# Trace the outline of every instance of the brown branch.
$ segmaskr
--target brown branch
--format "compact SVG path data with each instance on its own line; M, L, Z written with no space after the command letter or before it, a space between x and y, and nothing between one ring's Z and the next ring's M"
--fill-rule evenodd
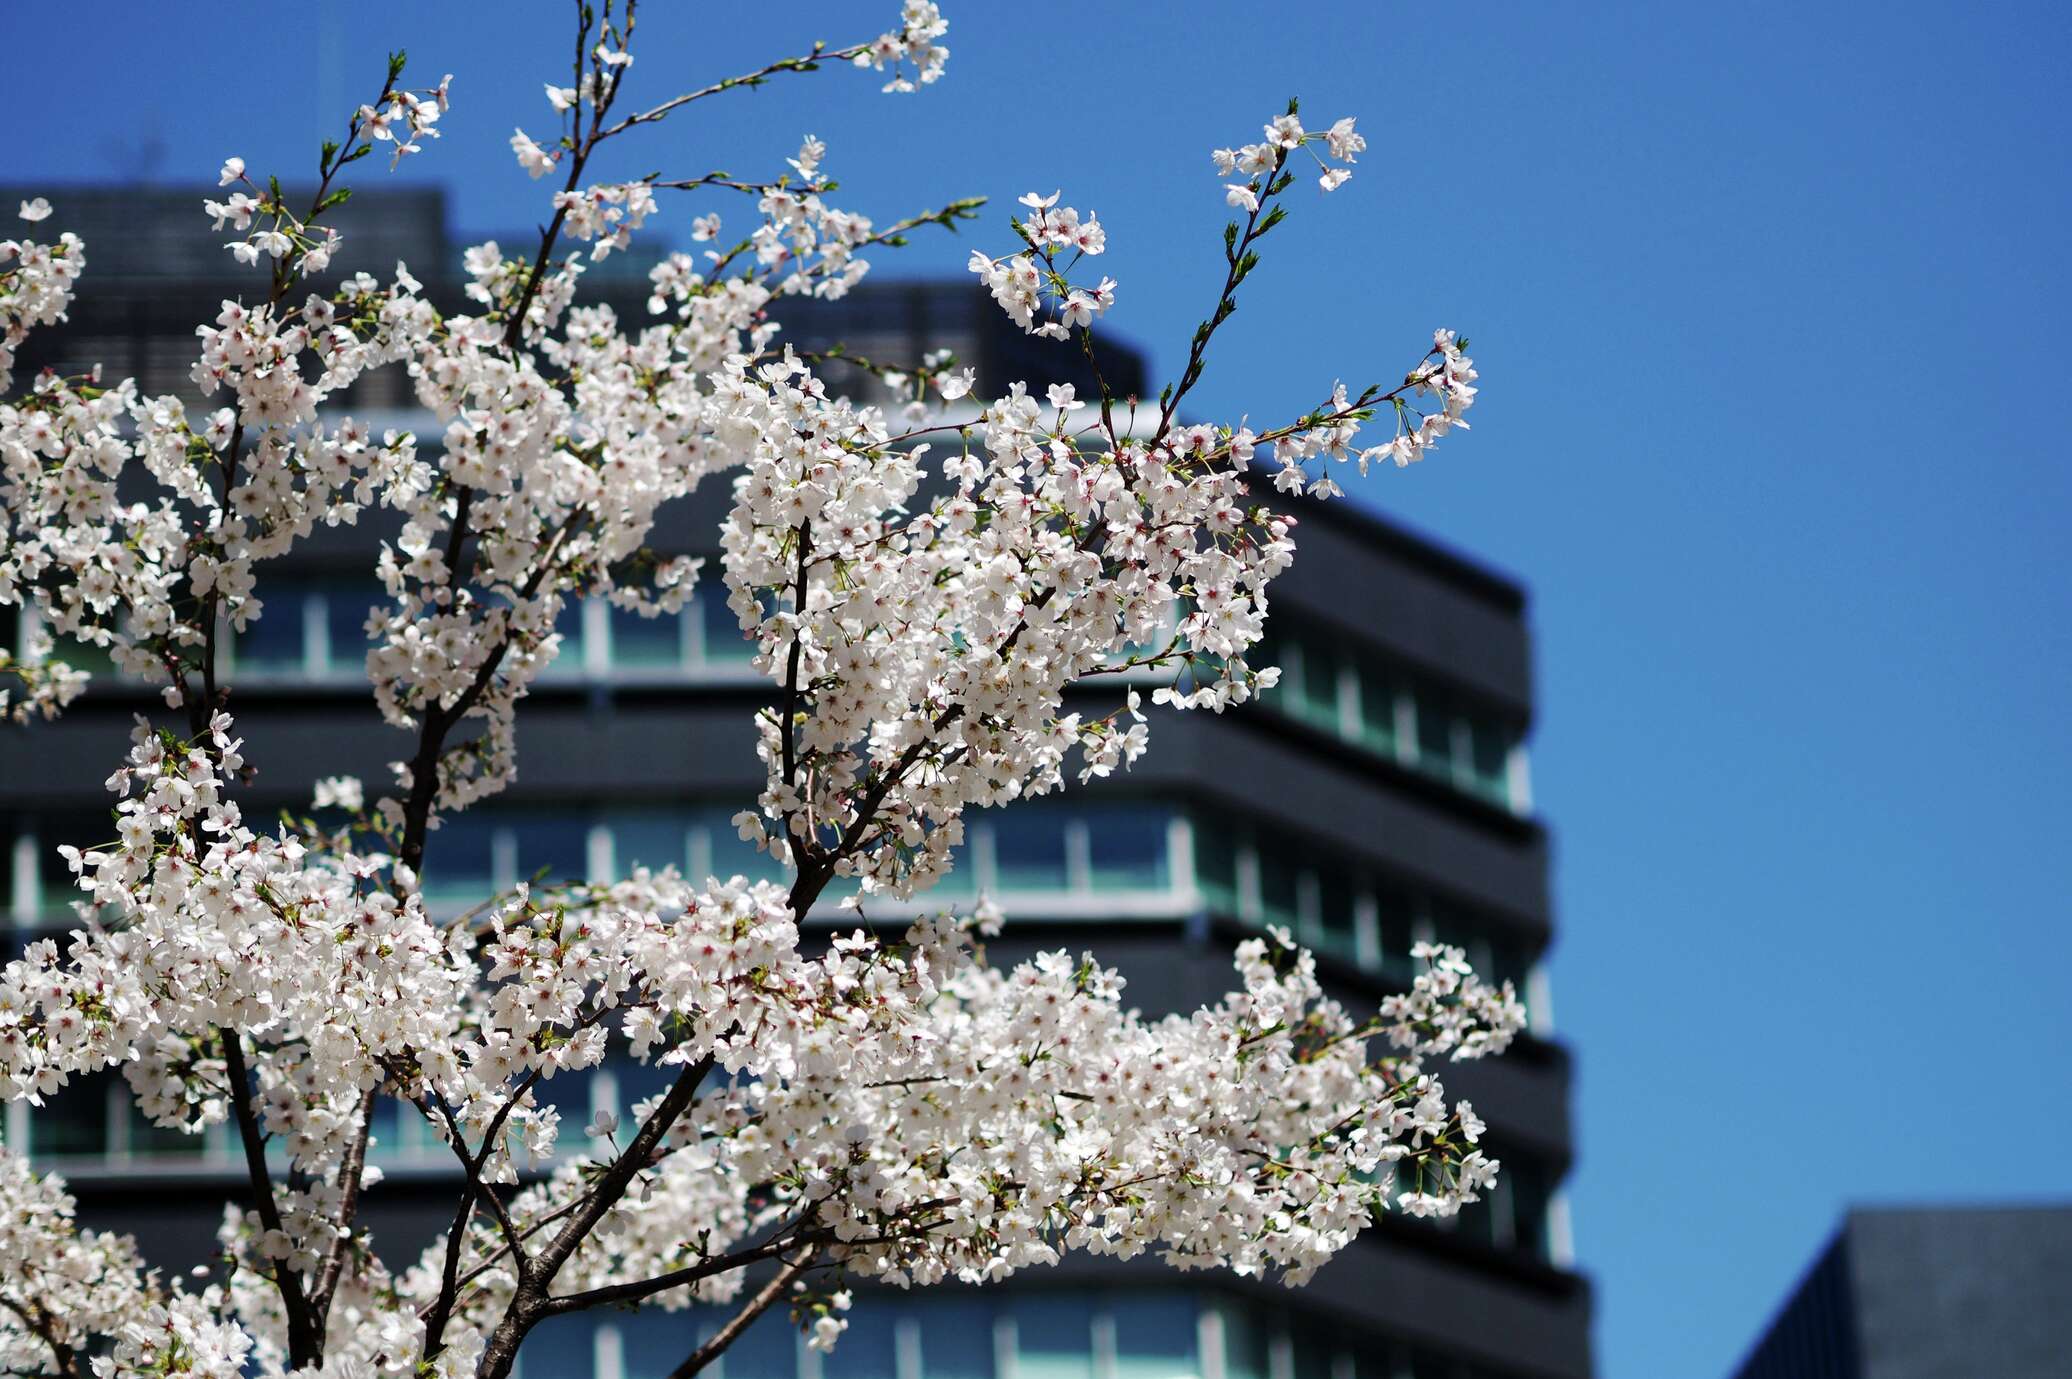
M226 1028L219 1031L232 1107L237 1121L250 1184L262 1226L269 1232L281 1232L282 1223L265 1158L265 1148L252 1103L249 1076L238 1031ZM291 1369L309 1366L320 1361L321 1333L298 1274L283 1260L274 1260L273 1277L282 1298L288 1332Z
M810 1256L798 1262L787 1260L763 1288L708 1340L695 1350L669 1374L668 1379L692 1379L734 1342L740 1334L780 1298L795 1278L809 1266Z
M796 1222L780 1230L780 1237L751 1248L715 1257L650 1278L596 1288L580 1293L546 1298L545 1315L556 1315L603 1305L638 1301L662 1292L781 1255L803 1243L820 1244L824 1237L818 1232L799 1238L781 1238Z
M323 1267L312 1293L312 1309L319 1320L326 1319L352 1240L351 1226L355 1219L369 1145L378 1088L368 1090L363 1103L358 1128L343 1165L341 1174L342 1198L337 1216L341 1233Z
M83 1357L70 1345L58 1339L54 1322L45 1309L31 1304L22 1304L0 1296L0 1307L14 1314L50 1350L58 1372L67 1379L88 1379L88 1372L83 1363Z

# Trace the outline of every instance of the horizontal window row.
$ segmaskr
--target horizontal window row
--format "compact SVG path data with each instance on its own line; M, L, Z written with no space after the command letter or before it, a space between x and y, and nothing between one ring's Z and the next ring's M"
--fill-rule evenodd
M716 580L696 587L685 612L649 618L597 598L569 599L556 622L563 644L545 679L671 677L704 674L744 675L755 651L726 602L726 589ZM292 681L356 681L364 678L370 617L392 605L377 582L276 577L262 580L258 590L264 606L261 616L227 638L226 673L249 679ZM91 674L110 674L113 664L104 649L67 640L60 645L59 656ZM25 647L27 632L20 619L7 645Z
M127 1172L187 1168L234 1173L243 1167L242 1151L227 1123L194 1134L155 1125L139 1111L125 1079L114 1069L76 1076L38 1107L19 1100L0 1111L0 1143L22 1146L40 1166L76 1174L81 1168ZM1455 1218L1432 1221L1428 1226L1495 1249L1548 1258L1553 1242L1549 1223L1555 1177L1542 1162L1492 1142L1484 1147L1503 1164L1496 1189ZM569 1071L542 1080L533 1088L536 1103L556 1109L561 1127L558 1149L578 1155L587 1145L583 1128L602 1111L630 1125L634 1107L668 1089L677 1070L640 1062L619 1052L592 1069ZM369 1139L368 1160L387 1169L454 1170L452 1154L413 1105L385 1095L376 1101ZM285 1157L276 1143L271 1154L285 1170Z
M1343 637L1283 611L1270 617L1267 636L1248 658L1255 666L1279 665L1281 682L1260 699L1265 706L1374 751L1486 801L1523 814L1531 805L1522 724L1372 650L1350 648ZM755 645L744 636L717 577L698 585L684 613L648 618L596 598L569 600L557 623L563 644L545 680L667 681L688 678L747 678ZM262 581L263 615L228 640L228 673L247 679L324 682L358 680L364 672L369 614L388 605L382 589L375 583L279 577ZM109 674L109 657L100 649L67 642L60 654L90 673ZM1163 648L1135 647L1137 655Z
M1280 683L1261 697L1262 705L1374 751L1486 801L1521 814L1530 811L1530 792L1522 725L1514 716L1481 704L1373 650L1350 645L1343 636L1293 615L1277 612L1268 618L1265 639L1247 658L1253 666L1279 665Z
M813 1353L778 1308L749 1327L711 1370L720 1379L1193 1379L1501 1379L1499 1373L1428 1346L1397 1342L1384 1334L1291 1315L1288 1308L1240 1301L1210 1289L1124 1288L1092 1291L1010 1286L860 1293L846 1316L848 1327L830 1354ZM723 1308L699 1306L678 1313L578 1314L554 1320L536 1330L519 1353L519 1379L661 1379L729 1316Z
M1420 940L1462 946L1476 970L1494 981L1510 980L1527 999L1537 955L1531 945L1460 904L1361 864L1293 833L1243 821L1225 813L1205 812L1194 816L1192 843L1197 887L1210 909L1250 923L1286 927L1306 946L1385 974L1405 985L1415 972L1409 948Z
M953 871L907 907L880 900L875 911L896 915L912 908L964 903L982 892L999 900L1008 915L1090 920L1175 919L1204 912L1255 925L1286 926L1303 944L1404 985L1415 973L1408 949L1420 939L1459 945L1491 980L1512 980L1544 1031L1544 999L1533 981L1538 952L1506 926L1449 899L1324 849L1298 835L1257 825L1218 810L1183 811L1158 800L1069 803L1040 800L971 813ZM525 880L611 882L639 867L675 867L692 878L739 876L782 883L789 873L782 860L743 842L731 820L738 806L714 804L643 809L569 806L535 808L492 802L449 819L428 839L423 885L433 910L455 913ZM12 839L0 852L0 885L15 927L11 950L40 928L65 925L78 892L56 845L94 846L109 841L114 828L105 815L14 817ZM829 889L819 914L840 918L834 903L855 888L847 881Z

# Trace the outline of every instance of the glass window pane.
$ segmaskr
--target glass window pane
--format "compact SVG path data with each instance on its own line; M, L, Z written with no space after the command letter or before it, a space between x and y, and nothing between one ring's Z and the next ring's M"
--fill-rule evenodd
M738 810L710 809L700 812L699 818L709 841L712 875L723 881L737 875L753 880L783 881L788 871L782 860L767 853L759 852L753 844L743 840L731 819Z
M98 684L115 674L113 655L109 649L91 642L64 636L54 636L52 650L48 659L61 662L92 677Z
M1321 1334L1315 1329L1298 1323L1292 1338L1293 1379L1333 1379L1333 1344L1328 1332Z
M1451 707L1443 697L1433 690L1421 688L1416 694L1416 711L1419 755L1419 765L1440 775L1451 775L1453 756Z
M542 671L542 675L557 678L579 677L585 673L584 624L584 599L573 595L565 596L555 620L554 629L561 639L555 657Z
M1239 841L1236 830L1229 819L1217 812L1201 811L1194 814L1192 821L1192 845L1197 883L1210 904L1227 914L1235 914L1237 907L1237 868Z
M1329 646L1316 637L1305 640L1302 649L1301 683L1295 705L1300 715L1319 726L1335 731L1339 724L1338 699L1338 659Z
M1170 883L1167 855L1170 816L1165 810L1151 806L1110 806L1088 812L1091 879L1094 888L1165 889Z
M724 1379L796 1379L798 1333L792 1328L787 1307L778 1304L759 1318L724 1353L721 1363Z
M1276 840L1263 838L1258 850L1259 862L1260 892L1264 922L1293 925L1297 919L1299 886L1298 869L1287 848Z
M425 849L424 888L427 899L435 903L472 905L486 899L495 888L493 826L488 816L465 814L448 818L428 835Z
M615 1109L623 1125L630 1125L634 1119L634 1107L664 1092L677 1081L684 1071L681 1065L661 1065L651 1062L644 1063L623 1054L609 1059L615 1086L617 1105ZM659 1057L663 1049L659 1048L653 1052Z
M1225 1372L1227 1379L1269 1379L1271 1370L1267 1335L1259 1317L1249 1307L1225 1306L1222 1311L1224 1324Z
M84 849L104 847L115 841L115 825L107 813L63 813L37 820L37 862L39 870L38 906L41 917L67 929L77 919L71 905L85 897L68 865L56 849L66 843ZM63 935L52 935L59 939L61 950L64 946Z
M244 630L232 632L234 663L239 670L293 674L304 669L304 624L305 590L292 586L273 588L261 586L259 593L262 604L261 616L250 621Z
M624 1379L664 1379L698 1346L702 1327L707 1334L721 1323L711 1320L717 1309L693 1308L670 1313L651 1308L618 1318Z
M1341 868L1327 867L1319 873L1320 924L1318 944L1321 949L1345 957L1356 956L1355 919L1356 878Z
M1092 1328L1092 1306L1089 1297L1067 1293L1037 1293L1013 1299L1010 1305L1016 1328L1016 1379L1093 1379Z
M1373 888L1377 906L1381 969L1392 983L1407 987L1419 966L1409 957L1413 942L1414 912L1412 897L1403 888L1379 883Z
M897 1379L895 1328L899 1304L896 1296L863 1294L845 1315L848 1325L832 1351L821 1356L822 1379Z
M935 1290L921 1290L913 1300L914 1314L920 1321L920 1371L923 1379L992 1379L992 1304L967 1292L952 1292L946 1296L927 1296Z
M643 866L656 871L672 865L682 872L688 865L687 850L689 819L680 813L652 812L612 815L608 824L612 842L614 880L629 877L635 868Z
M1548 1220L1552 1190L1550 1176L1541 1164L1514 1152L1501 1156L1502 1174L1508 1179L1513 1221L1513 1236L1516 1247L1544 1259L1548 1252Z
M1362 739L1367 745L1392 756L1397 748L1396 719L1397 677L1376 661L1369 660L1359 667L1360 714Z
M404 1125L406 1118L414 1117L417 1113L414 1108L406 1111L402 1102L391 1096L377 1097L370 1129L369 1158L385 1162L401 1158L404 1152Z
M1492 717L1477 714L1470 721L1472 752L1471 768L1475 784L1485 794L1500 802L1508 800L1508 763L1512 734L1502 722Z
M363 583L334 585L326 590L325 613L329 669L335 673L363 673L367 652L372 640L365 628L370 616L377 608L386 611L390 605L385 592L379 585Z
M137 1106L125 1080L117 1091L123 1098L127 1119L127 1148L132 1157L193 1157L202 1154L206 1147L205 1136L199 1133L190 1134L180 1129L154 1125Z
M1198 1372L1197 1339L1197 1303L1185 1294L1117 1294L1112 1306L1116 1350L1115 1379L1169 1379Z
M977 1297L967 1295L929 1296L924 1292L916 1301L915 1309L920 1321L923 1379L995 1379L994 1307Z
M581 816L558 815L519 815L509 821L516 851L516 880L531 880L544 871L543 884L587 880L588 823Z
M738 617L727 604L728 591L722 581L716 580L709 584L701 583L694 592L693 599L702 622L704 659L708 662L743 665L755 655L755 644L741 629Z
M1068 886L1067 855L1067 817L1064 811L1043 805L1015 804L995 814L992 822L997 883L1003 891L1062 890Z
M518 1360L518 1379L588 1379L594 1373L594 1318L577 1315L548 1318L531 1331L520 1346Z
M975 869L972 859L972 850L967 827L966 840L951 848L951 869L918 899L950 904L958 899L975 895L977 890Z
M109 1147L109 1091L113 1074L104 1072L74 1078L57 1092L45 1098L45 1105L30 1110L29 1149L32 1157L63 1156L103 1156Z
M632 610L614 607L610 610L611 662L614 667L643 668L675 668L682 663L682 649L680 615L672 614L648 617Z

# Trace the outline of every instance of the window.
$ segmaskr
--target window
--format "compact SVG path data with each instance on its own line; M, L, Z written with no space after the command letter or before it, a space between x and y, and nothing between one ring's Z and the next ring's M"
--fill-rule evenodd
M1279 686L1259 696L1262 705L1357 743L1384 756L1413 762L1429 774L1503 807L1514 807L1510 787L1511 756L1523 733L1504 712L1466 704L1453 691L1391 661L1380 652L1349 648L1339 633L1279 613L1270 619L1267 633L1246 657L1257 668L1276 665L1284 672Z
M1093 1379L1093 1309L1090 1299L1081 1294L1044 1292L1013 1298L1009 1304L1016 1332L1016 1379Z
M587 880L588 827L580 816L518 815L508 825L514 851L514 873L511 879L529 881L541 876L542 885Z
M1227 816L1218 811L1202 811L1195 814L1192 821L1194 859L1197 883L1211 906L1227 914L1238 913L1238 837Z
M44 1106L31 1110L29 1130L29 1152L33 1158L91 1156L105 1156L109 1148L111 1083L117 1075L101 1072L72 1078L62 1089L46 1097Z
M1166 1379L1199 1372L1197 1349L1197 1305L1190 1296L1175 1293L1137 1294L1121 1293L1113 1295L1114 1379Z
M941 1296L919 1298L916 1310L920 1322L921 1370L923 1379L995 1379L994 1309L991 1304L966 1294L952 1293Z
M367 652L373 640L365 625L377 610L387 610L389 603L386 591L378 585L365 583L340 583L328 587L324 593L325 638L329 671L334 674L363 674Z
M36 907L41 917L68 931L76 919L72 904L86 898L68 864L56 850L63 843L86 849L113 843L116 833L112 818L108 813L62 814L49 820L39 820L35 846L36 863L40 884Z
M63 662L72 668L85 673L97 681L112 677L116 672L112 654L109 649L89 642L69 637L58 636L53 638L53 648L49 659Z
M712 876L724 881L736 875L744 876L750 881L760 880L781 881L788 870L778 856L758 851L754 844L742 839L731 820L733 811L718 808L700 811L709 842L710 870ZM704 878L693 878L701 885Z
M721 1364L726 1379L796 1379L798 1335L791 1325L786 1307L774 1307L752 1324L724 1354ZM705 1335L717 1330L720 1321L712 1321Z
M262 604L261 615L249 621L245 628L232 634L233 663L238 671L290 675L302 674L305 667L305 621L306 591L297 585L281 585L277 587L261 586L258 592Z
M880 1295L860 1298L845 1316L848 1323L833 1351L821 1357L821 1379L899 1379L896 1352L896 1306L892 1298Z
M1471 782L1477 791L1497 803L1509 803L1509 760L1513 735L1502 722L1490 715L1476 714L1469 718Z
M1299 871L1291 849L1263 839L1258 849L1258 865L1261 913L1259 917L1262 923L1292 926L1297 922L1299 907Z
M588 1379L594 1372L595 1321L579 1314L548 1318L535 1327L520 1346L517 1368L518 1379Z
M1357 886L1355 877L1342 868L1326 865L1318 874L1318 929L1311 942L1316 948L1345 958L1356 959L1359 955L1356 928Z
M756 644L742 630L737 616L727 604L728 591L722 581L715 580L711 583L699 583L693 595L693 600L702 623L704 660L709 664L746 664L755 656Z
M1393 672L1377 660L1369 658L1359 666L1359 710L1361 740L1368 746L1385 755L1393 757L1398 754L1397 713L1400 680Z
M945 902L976 895L978 887L972 847L969 840L971 828L967 822L966 841L953 846L950 853L951 867L925 894L928 899Z
M1066 813L1037 802L1017 805L998 815L992 829L996 881L1003 891L1062 890L1069 886Z
M198 1157L206 1151L207 1143L204 1133L189 1133L182 1129L155 1125L138 1107L126 1081L118 1078L118 1084L112 1089L122 1101L126 1119L126 1152L133 1157Z
M1090 882L1095 889L1162 889L1170 884L1167 851L1170 817L1164 810L1148 806L1118 805L1095 808L1087 813Z
M425 853L424 893L428 903L471 905L486 899L496 887L494 820L477 810L447 817L427 838Z
M626 879L638 866L657 871L672 866L687 872L689 864L687 851L688 823L682 816L657 811L650 813L619 814L611 817L608 826L612 842L613 879Z
M648 618L633 610L611 607L609 615L611 665L615 668L644 669L678 669L684 664L683 618L675 613Z
M1438 692L1429 687L1419 687L1415 696L1418 755L1419 766L1439 776L1450 777L1454 769L1453 718L1450 706Z
M1320 639L1305 642L1301 651L1299 680L1295 693L1288 702L1297 715L1319 727L1335 733L1341 728L1338 682L1340 658Z
M665 1379L700 1344L700 1323L711 1310L695 1308L673 1312L650 1308L619 1316L618 1323L623 1379Z
M542 676L558 679L579 678L586 673L585 600L577 596L569 595L564 597L554 622L554 630L561 638L555 657L541 671Z

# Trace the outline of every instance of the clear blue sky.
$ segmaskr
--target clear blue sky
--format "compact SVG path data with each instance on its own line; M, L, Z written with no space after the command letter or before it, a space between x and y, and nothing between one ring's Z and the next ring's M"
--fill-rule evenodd
M2072 967L2072 738L2062 718L2072 670L2066 423L2072 151L2066 12L2049 4L1618 4L1000 5L948 0L953 56L945 82L915 98L880 97L868 76L837 71L720 101L649 139L619 171L767 173L809 130L826 138L845 201L884 220L959 195L1064 190L1109 225L1117 329L1147 344L1168 377L1219 279L1220 196L1206 150L1249 137L1290 93L1316 118L1356 113L1372 144L1353 183L1327 201L1302 191L1197 394L1204 415L1288 416L1331 382L1397 376L1435 324L1470 333L1484 379L1474 427L1423 467L1370 480L1361 497L1530 581L1544 677L1535 784L1557 838L1559 1022L1580 1053L1581 1168L1573 1192L1580 1256L1599 1283L1602 1370L1613 1379L1720 1375L1736 1358L1850 1202L2072 1196L2066 974ZM564 4L364 6L35 6L9 19L16 50L69 56L14 64L0 178L102 178L157 155L162 177L209 176L225 154L298 177L311 160L321 110L359 99L387 46L408 45L414 74L458 73L446 137L404 175L451 184L463 229L532 225L541 202L504 147L513 123L550 127L539 85L565 64ZM652 0L632 90L657 97L804 46L876 33L894 2L718 8ZM966 241L925 240L901 271L958 273Z

